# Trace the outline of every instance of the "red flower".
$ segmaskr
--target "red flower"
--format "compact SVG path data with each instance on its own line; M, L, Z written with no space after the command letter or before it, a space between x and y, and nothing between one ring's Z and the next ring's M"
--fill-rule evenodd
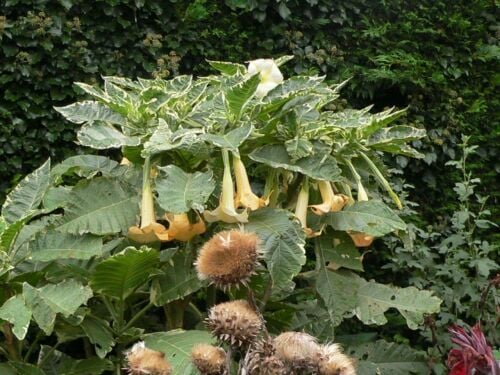
M452 342L458 345L460 348L454 348L449 352L447 364L451 371L448 375L470 375L474 374L493 375L500 375L500 368L493 355L492 349L488 344L479 324L476 324L470 331L466 331L463 327L455 326L450 327L449 330L452 335Z

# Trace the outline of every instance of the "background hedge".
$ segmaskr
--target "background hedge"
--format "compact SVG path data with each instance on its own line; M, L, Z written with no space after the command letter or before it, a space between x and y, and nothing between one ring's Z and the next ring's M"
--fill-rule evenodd
M428 130L428 140L417 147L427 155L423 161L407 163L406 157L398 157L394 167L404 170L407 181L416 186L411 199L422 202L419 210L429 222L434 223L453 209L453 169L444 167L444 162L455 156L460 133L473 134L472 143L479 145L479 153L473 161L473 172L483 180L482 193L493 195L489 205L496 208L500 193L495 187L495 176L500 170L497 146L500 140L498 124L499 102L495 89L499 82L498 14L493 0L422 0L416 1L394 0L211 0L115 0L95 1L73 0L1 0L0 5L0 165L0 200L20 177L37 167L49 156L57 160L75 152L74 128L51 108L72 102L80 95L71 84L75 81L92 82L100 80L100 75L122 75L132 77L168 76L183 73L206 73L207 65L203 59L242 61L254 58L292 54L297 57L286 68L297 71L316 71L335 81L353 77L344 92L347 101L359 107L373 102L378 109L387 106L409 107L408 122L419 123Z

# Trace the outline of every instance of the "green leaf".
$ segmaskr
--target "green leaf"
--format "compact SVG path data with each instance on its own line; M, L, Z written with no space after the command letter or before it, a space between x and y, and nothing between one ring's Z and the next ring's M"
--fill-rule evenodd
M193 260L191 256L184 251L179 250L175 254L169 261L167 266L162 268L161 274L153 279L150 295L151 302L157 306L161 306L184 297L193 293L200 289L202 285L193 267Z
M424 315L436 313L440 311L441 300L433 295L431 291L421 291L414 287L401 288L377 283L373 281L368 282L360 278L359 280L358 299L358 305L356 310L356 314L361 321L366 324L375 324L380 325L385 324L387 320L384 314L389 308L395 308L405 317L407 324L410 329L417 329L424 321Z
M53 350L48 346L42 345L39 356L39 362L43 361L43 366L40 368L48 375L98 375L107 370L112 370L113 368L111 361L98 358L75 359L57 350Z
M31 318L31 312L26 305L22 296L23 295L17 295L12 297L3 304L0 308L0 319L10 322L13 326L13 332L16 337L20 340L24 339L27 333L29 326Z
M348 354L359 359L359 363L357 371L357 375L371 375L375 374L386 375L425 375L429 374L428 360L423 352L417 351L407 346L380 340L374 343L366 343L361 345L349 347Z
M35 213L41 202L45 193L49 186L50 180L50 158L43 165L33 172L25 177L7 196L4 204L2 208L2 215L8 223L13 223Z
M203 135L203 139L213 144L218 147L228 149L237 152L239 147L250 135L254 127L251 124L247 123L231 131L224 135L208 134Z
M292 55L285 55L280 57L275 60L276 65L279 66L283 65L289 61L290 61L295 57Z
M150 138L144 144L143 156L154 155L166 151L178 149L190 151L192 153L198 152L198 148L202 149L207 147L203 142L203 137L201 137L202 129L180 129L174 132L171 131L169 127L165 125L166 126L160 126L156 128Z
M9 362L9 364L12 368L16 370L18 375L46 375L46 373L40 369L37 366L26 363L18 362Z
M150 274L156 269L159 261L159 255L158 251L145 247L138 249L132 247L128 247L120 253L116 254L100 263L96 268L91 277L91 286L94 291L122 300L126 299L129 296L138 288L148 282Z
M243 112L250 101L253 97L260 82L260 74L256 74L251 77L229 88L224 94L226 105L227 110L231 113L233 117L236 121L240 119Z
M294 138L285 142L285 147L288 154L293 162L295 162L299 159L309 156L313 153L313 145L309 140L300 138Z
M103 245L102 238L92 235L76 235L57 232L53 230L46 232L41 232L30 246L32 259L36 261L48 261L62 259L89 259L95 256L101 256Z
M135 224L139 210L138 203L139 199L137 194L132 188L115 180L102 177L89 180L84 180L74 187L70 195L70 202L65 210L65 214L59 223L58 231L74 234L79 234L90 233L98 235L103 235L124 232L131 226Z
M51 178L56 181L62 176L71 173L81 177L90 178L98 174L100 174L105 177L112 176L115 169L119 167L119 164L115 161L105 156L91 155L77 155L66 159L52 168L51 173Z
M301 173L315 179L331 181L339 180L341 173L336 161L331 155L316 153L300 159L294 162L288 153L284 145L267 145L253 151L249 156L253 160L270 166L274 168L281 168L292 171Z
M17 221L6 227L0 235L0 251L5 251L3 252L9 253L18 236L28 220L28 218L24 218L18 221Z
M319 242L323 253L324 259L328 263L328 267L333 270L336 270L340 268L345 268L357 271L364 271L362 261L362 256L357 248L349 236L343 232L335 233L335 239L330 238L327 236L321 236Z
M246 231L257 233L262 240L264 256L267 266L272 278L274 286L279 289L286 288L290 285L291 280L299 273L306 260L305 252L304 248L305 244L305 234L299 223L290 212L278 209L264 208L251 213L249 217L249 221L245 226Z
M59 208L63 207L69 202L71 190L71 187L61 186L55 187L50 187L47 191L43 199L43 212L46 213L51 212Z
M396 142L402 142L402 143L420 139L426 135L425 129L420 129L413 127L404 125L401 125L388 128L381 129L376 132L369 137L366 142L367 146L371 146L383 144L388 144Z
M84 321L81 323L81 327L90 341L95 346L96 354L101 358L105 358L107 354L111 351L115 343L112 331L107 321L101 319L96 317L86 316Z
M246 73L247 69L244 65L230 62L217 61L213 61L207 60L208 63L215 69L219 71L224 74L231 75L242 74Z
M340 212L329 213L326 218L326 222L336 230L343 231L355 231L365 233L376 237L380 237L397 230L406 230L406 224L388 207L382 201L374 200L357 202L346 207Z
M111 125L103 122L95 122L90 124L86 124L81 127L77 133L77 138L80 145L89 147L100 150L112 148L119 148L123 146L138 146L141 142L141 138L138 136L128 136L124 134Z
M196 375L198 373L191 361L191 350L195 345L203 343L213 343L214 340L209 332L204 331L192 330L187 331L181 330L175 330L167 332L158 332L145 335L144 339L146 347L165 353L168 360L172 363L174 375Z
M119 125L126 125L126 118L111 109L107 106L101 103L93 101L83 101L62 107L54 107L54 109L63 115L67 120L77 124L82 124L86 122L91 123L95 121L101 121Z
M211 172L195 172L194 174L186 173L180 168L174 165L170 165L165 167L159 167L161 174L156 180L156 190L158 193L158 203L165 211L176 214L188 212L191 208L203 212L205 203L212 193L215 187L215 182Z
M0 363L0 374L5 375L18 375L18 372L12 367L7 363Z

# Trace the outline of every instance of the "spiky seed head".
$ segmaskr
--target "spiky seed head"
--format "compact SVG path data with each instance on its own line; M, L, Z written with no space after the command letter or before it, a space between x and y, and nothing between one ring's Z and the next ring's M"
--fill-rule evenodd
M233 346L238 347L245 346L252 342L262 329L263 324L262 320L255 310L250 305L246 300L236 300L219 304L210 309L207 320L207 325L211 330L213 335L222 341L228 342Z
M146 347L144 342L138 342L130 350L125 353L128 363L128 373L132 375L172 375L173 372L171 364L166 359L164 353L152 350Z
M337 344L322 345L318 357L318 375L356 375L356 370L355 361L351 358L345 355L342 351L341 347Z
M192 361L202 375L224 375L225 371L225 365L226 353L222 348L206 344L200 344L193 347L191 354Z
M276 355L276 351L272 340L267 340L263 339L253 343L245 358L245 368L247 371L248 375L285 375L288 373L284 362Z
M303 371L312 369L317 361L318 354L320 351L320 347L315 337L303 332L285 332L274 338L274 344L277 356L285 362L290 368L303 369Z
M261 254L259 237L254 233L250 233L237 230L218 232L208 241L204 245L200 251L195 265L198 273L198 277L202 280L209 280L221 289L225 289L247 283L250 277L254 274Z

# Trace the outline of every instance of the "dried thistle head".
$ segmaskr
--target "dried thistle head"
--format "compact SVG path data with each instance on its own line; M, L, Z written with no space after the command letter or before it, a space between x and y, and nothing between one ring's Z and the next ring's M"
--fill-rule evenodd
M173 375L173 370L171 364L166 359L164 353L146 348L144 342L138 342L130 350L125 353L128 363L128 373L132 375Z
M225 375L225 367L226 353L222 348L206 344L200 344L193 347L191 354L192 361L202 375Z
M219 304L210 309L207 320L207 325L211 330L213 335L222 341L227 342L236 347L245 346L252 342L262 329L263 323L259 315L250 305L246 300L236 300Z
M243 232L238 230L232 230L230 231L224 231L216 234L208 241L204 244L199 253L198 258L195 264L198 273L198 277L202 280L208 279L219 288L225 289L247 283L249 279L255 272L260 254L260 240L256 233Z
M318 375L356 375L356 370L355 361L351 358L347 356L342 352L341 347L337 344L330 344L321 346L317 364L318 368Z
M315 337L303 332L285 332L274 338L274 344L277 356L285 362L290 368L301 369L308 371L314 367L320 352L320 347Z
M245 358L244 365L248 375L287 375L287 370L285 364L276 354L276 350L273 341L264 339L257 342L253 343Z

